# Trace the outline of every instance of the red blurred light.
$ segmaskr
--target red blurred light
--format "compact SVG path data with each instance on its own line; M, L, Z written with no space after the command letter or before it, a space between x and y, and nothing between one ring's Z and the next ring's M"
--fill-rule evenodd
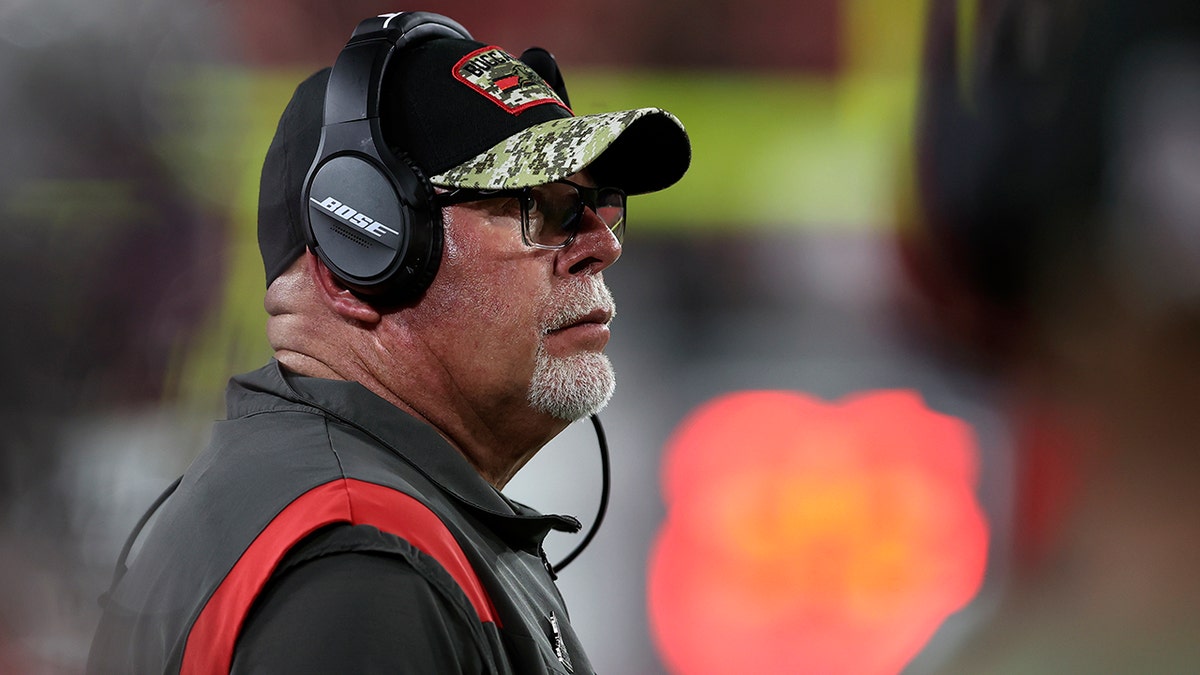
M650 615L658 644L673 672L688 675L741 672L802 673L897 673L919 652L948 615L962 607L979 591L987 558L987 526L975 495L977 453L969 427L963 421L928 410L915 392L873 392L831 403L793 392L746 392L726 395L703 406L684 421L670 442L663 472L668 513L650 568Z

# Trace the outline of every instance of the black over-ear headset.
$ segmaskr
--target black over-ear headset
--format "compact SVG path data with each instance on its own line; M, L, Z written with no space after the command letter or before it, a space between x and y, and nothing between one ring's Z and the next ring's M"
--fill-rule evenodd
M431 204L433 189L424 175L404 157L392 153L382 135L380 116L381 93L385 70L394 56L406 47L437 38L473 39L465 28L447 17L427 12L407 12L374 17L361 22L337 58L328 81L321 138L316 157L305 180L301 204L308 246L345 286L366 297L398 301L416 297L432 282L442 257L443 233L440 211Z

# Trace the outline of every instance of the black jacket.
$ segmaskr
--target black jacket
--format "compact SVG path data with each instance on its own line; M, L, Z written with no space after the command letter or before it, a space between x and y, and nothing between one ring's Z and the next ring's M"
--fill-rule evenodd
M578 531L574 518L541 514L501 496L438 433L357 384L294 376L274 363L232 380L227 393L229 419L216 424L210 445L187 470L180 485L155 517L127 573L109 595L88 663L90 673L275 672L592 673L591 667L571 626L540 544L549 530Z

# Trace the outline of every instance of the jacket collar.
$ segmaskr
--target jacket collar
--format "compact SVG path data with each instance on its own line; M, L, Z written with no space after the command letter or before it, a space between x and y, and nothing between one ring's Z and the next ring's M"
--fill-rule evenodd
M357 383L300 376L286 370L274 359L268 365L258 370L235 377L231 380L227 397L230 418L272 410L293 409L299 404L357 428L379 441L487 524L511 545L521 549L539 546L549 531L578 532L582 526L576 518L563 515L545 515L507 498L486 481L469 463L466 458L431 426L411 416Z

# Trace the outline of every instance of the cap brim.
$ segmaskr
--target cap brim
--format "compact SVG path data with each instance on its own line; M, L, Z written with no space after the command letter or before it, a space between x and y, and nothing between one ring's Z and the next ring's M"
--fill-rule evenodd
M486 151L447 171L429 178L433 185L484 190L531 187L567 177L587 168L599 185L621 188L629 194L640 194L663 189L677 182L685 173L690 163L690 143L684 127L674 115L658 107L602 113L553 120L534 125L515 134Z

